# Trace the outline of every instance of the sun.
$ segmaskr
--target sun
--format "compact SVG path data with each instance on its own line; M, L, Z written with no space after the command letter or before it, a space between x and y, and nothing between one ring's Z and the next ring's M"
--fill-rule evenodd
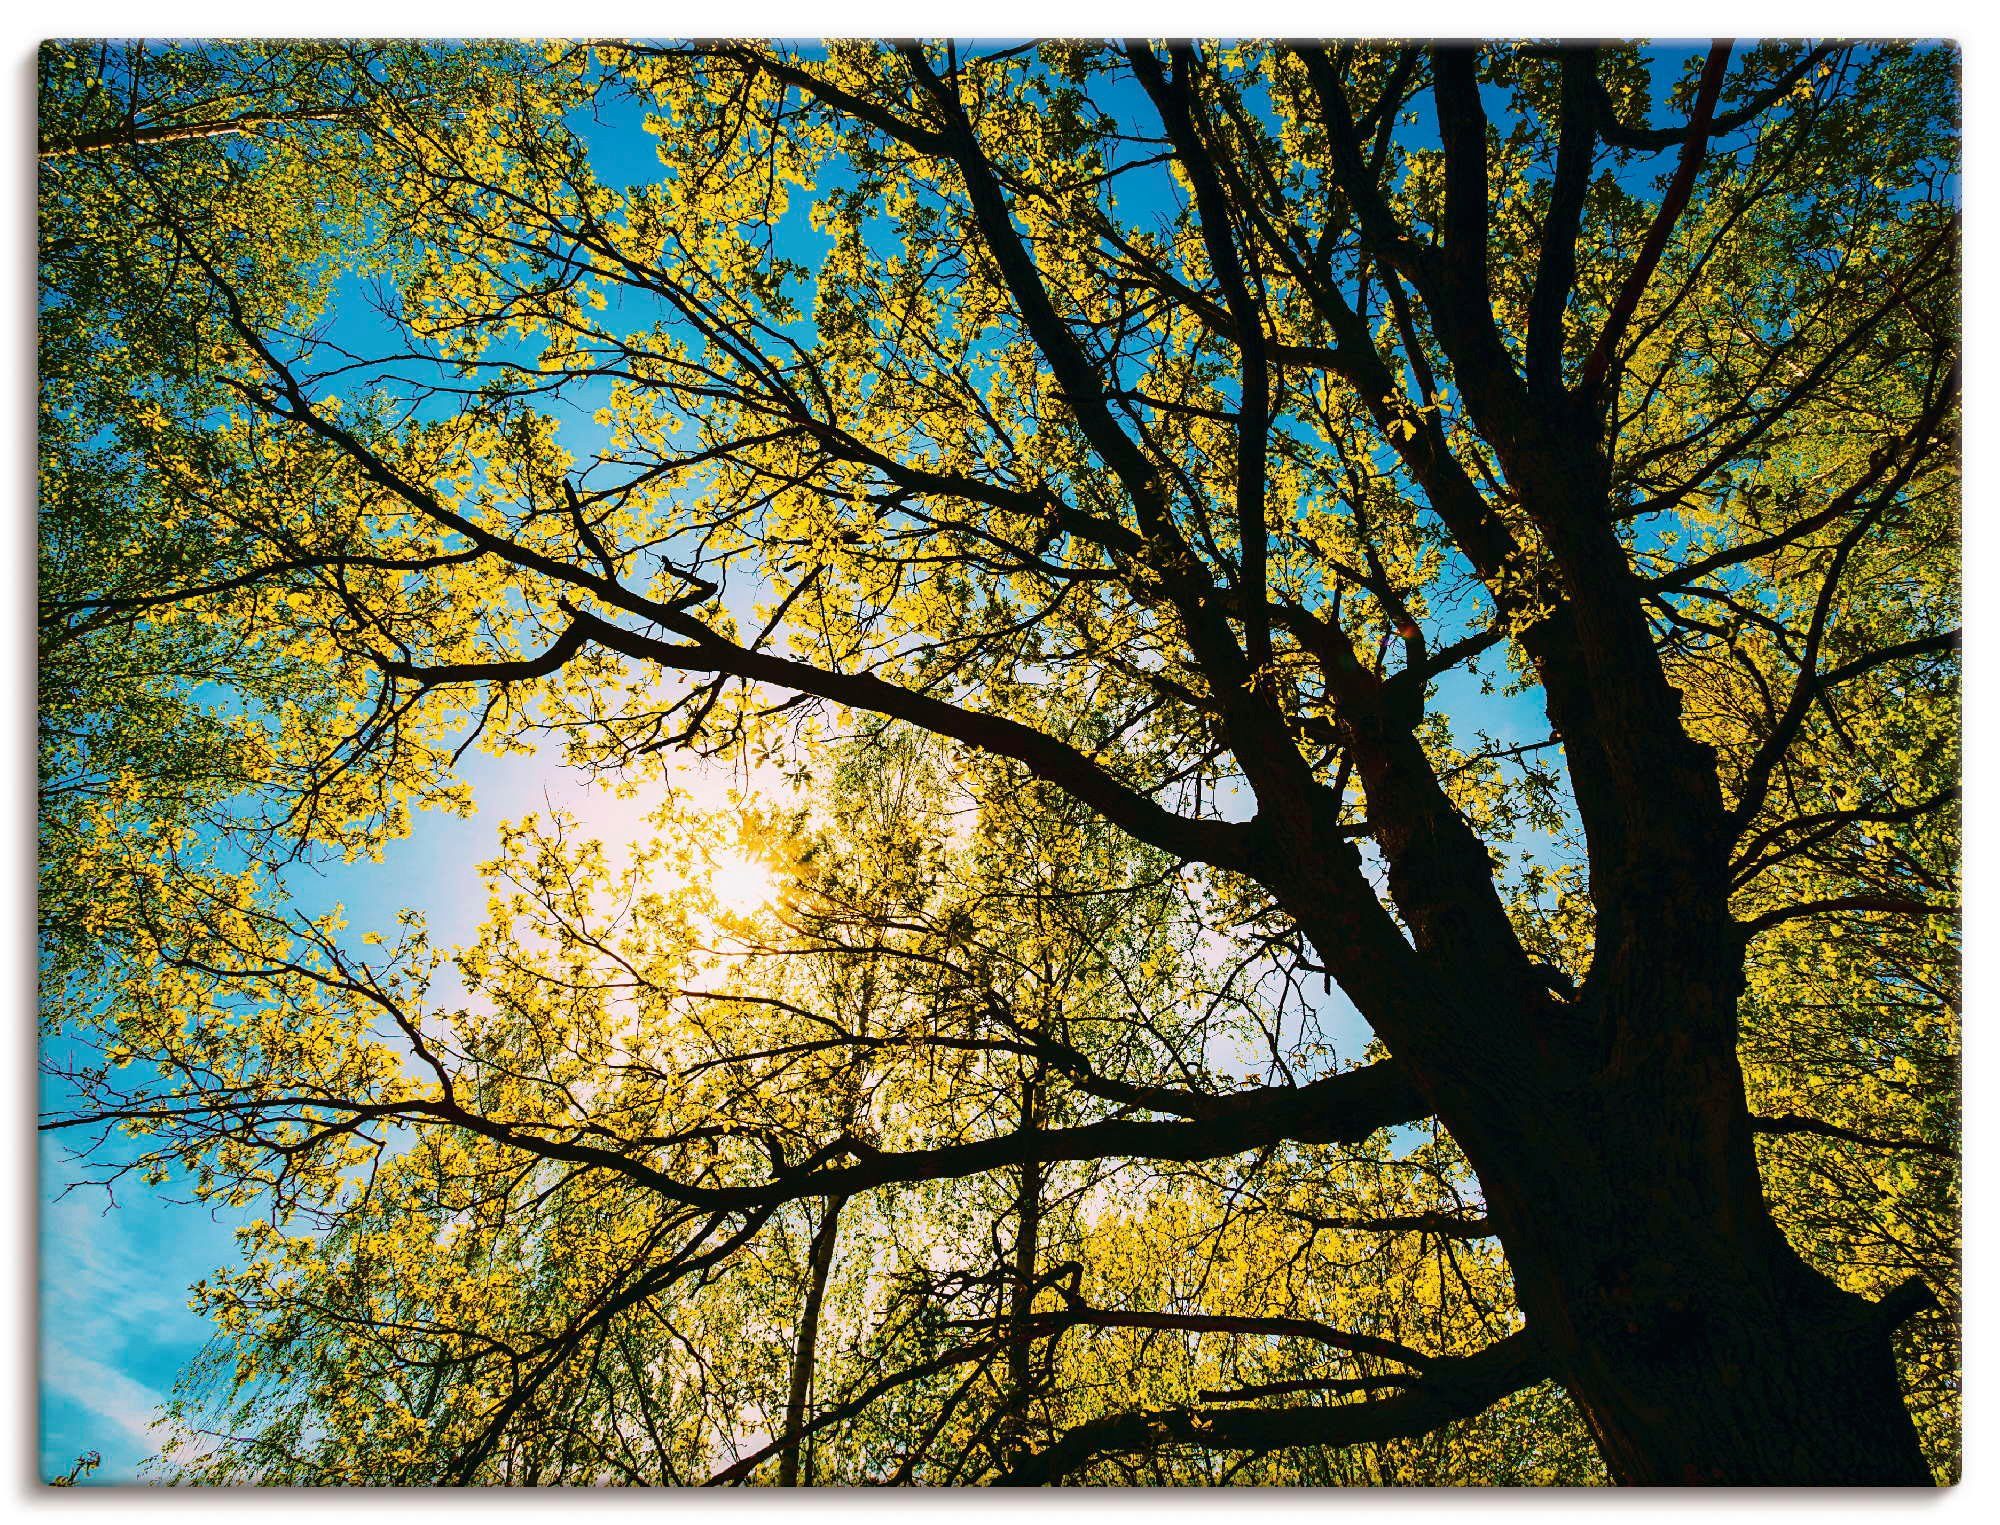
M739 848L711 852L708 886L719 910L738 915L749 915L776 898L779 889L778 876L774 867L762 857Z

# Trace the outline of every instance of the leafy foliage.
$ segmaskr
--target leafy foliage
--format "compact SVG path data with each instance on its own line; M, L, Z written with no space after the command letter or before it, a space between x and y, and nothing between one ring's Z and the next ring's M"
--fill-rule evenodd
M282 46L44 51L44 948L65 1128L114 1131L100 1169L187 1174L203 1197L257 1210L240 1263L197 1289L219 1339L183 1386L170 1474L208 1482L1470 1482L1906 1480L1956 1471L1957 254L1955 61L1947 49L1776 43L1685 58L1646 48L621 44ZM707 815L668 795L628 862L557 813L504 827L477 936L439 948L418 911L363 933L287 905L266 865L291 854L375 853L422 808L469 809L457 762L472 747L542 755L664 792L674 750L784 771L788 787ZM757 905L727 903L730 855L773 876Z

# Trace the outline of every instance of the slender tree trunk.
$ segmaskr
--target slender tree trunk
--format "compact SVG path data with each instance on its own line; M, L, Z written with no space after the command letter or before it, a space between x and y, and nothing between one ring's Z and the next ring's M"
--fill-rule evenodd
M814 1373L818 1325L837 1238L839 1217L846 1197L830 1198L810 1245L807 1292L797 1332L784 1419L784 1433L789 1439L779 1455L778 1486L798 1486L800 1482L801 1431L805 1423Z
M1007 1417L1002 1430L1003 1440L1010 1440L1022 1430L1033 1385L1032 1359L1034 1343L1031 1326L1040 1243L1045 1169L1039 1162L1030 1161L1020 1168L1016 1202L1017 1229L1008 1284ZM1042 1125L1043 1066L1039 1065L1022 1079L1021 1126L1028 1129Z
M1008 1402L1016 1411L1023 1409L1031 1395L1033 1338L1031 1325L1040 1229L1043 1170L1040 1164L1032 1162L1021 1166L1018 1202L1018 1231L1015 1243L1009 1299Z

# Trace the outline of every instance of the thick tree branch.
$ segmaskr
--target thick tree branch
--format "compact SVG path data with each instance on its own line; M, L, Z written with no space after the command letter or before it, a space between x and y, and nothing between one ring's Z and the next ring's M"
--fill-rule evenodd
M1348 1353L1393 1361L1422 1373L1436 1369L1440 1361L1400 1342L1338 1328L1317 1319L1274 1316L1242 1316L1134 1311L1077 1306L1033 1315L1031 1330L1040 1339L1078 1327L1304 1339Z
M1435 1362L1422 1378L1394 1396L1355 1403L1263 1409L1186 1409L1112 1414L1068 1430L1042 1451L1017 1460L996 1479L1001 1485L1032 1486L1058 1483L1100 1456L1152 1452L1168 1446L1259 1452L1307 1446L1335 1447L1425 1435L1455 1420L1472 1417L1508 1395L1547 1379L1548 1372L1537 1342L1525 1331L1508 1336L1475 1355Z
M777 686L858 709L901 719L995 755L1013 759L1096 810L1137 839L1190 860L1240 869L1249 863L1253 845L1251 830L1243 824L1190 818L1176 814L1114 779L1087 755L1044 732L1004 716L970 710L866 674L841 673L730 643L694 621L676 621L688 644L663 641L581 613L577 622L596 644L639 660L687 671L711 671Z
M1740 107L1714 117L1704 131L1708 138L1723 136L1744 127L1790 93L1793 87L1815 66L1841 49L1842 43L1822 43L1809 50L1772 83ZM1663 129L1629 125L1618 120L1608 89L1592 74L1599 114L1598 134L1611 146L1651 153L1691 142L1698 130L1694 121L1677 128Z
M1162 72L1147 42L1128 42L1125 50L1135 72L1160 114L1179 160L1191 178L1203 244L1223 293L1240 359L1238 445L1234 488L1240 559L1238 594L1242 604L1248 660L1253 673L1263 672L1272 661L1267 596L1265 501L1270 420L1269 347L1261 305L1253 299L1238 252L1228 202L1213 158L1196 127L1192 46L1173 51L1171 78Z
M1578 389L1586 398L1594 394L1609 373L1630 322L1660 260L1674 228L1689 200L1706 151L1716 101L1726 74L1732 43L1718 40L1712 47L1697 88L1679 164L1633 265L1619 291L1581 375Z
M1774 1136L1803 1135L1831 1138L1875 1149L1921 1153L1951 1161L1959 1160L1959 1151L1953 1146L1936 1144L1921 1139L1870 1134L1797 1113L1785 1113L1766 1116L1752 1116L1751 1125L1753 1132Z
M1826 898L1778 908L1759 914L1742 924L1746 935L1753 935L1790 921L1845 912L1860 912L1920 919L1957 916L1958 907L1890 895L1872 894L1854 894Z
M1589 184L1597 127L1597 111L1592 86L1597 84L1597 49L1591 45L1565 49L1561 56L1560 121L1556 164L1549 209L1543 229L1534 286L1530 297L1525 348L1525 369L1531 391L1551 397L1562 390L1562 364L1565 341L1565 315L1576 272L1576 245Z
M1219 1109L1199 1119L1164 1121L1114 1119L1064 1128L1028 1128L976 1141L907 1151L879 1152L851 1140L837 1147L856 1158L849 1166L822 1165L761 1182L722 1186L691 1183L647 1160L638 1144L626 1146L580 1142L576 1130L491 1117L447 1097L363 1101L311 1092L215 1099L206 1103L99 1109L46 1121L43 1130L63 1130L123 1122L170 1122L206 1118L213 1128L324 1113L363 1120L461 1128L532 1157L606 1170L681 1205L713 1211L753 1211L811 1197L838 1198L888 1186L964 1178L1024 1164L1152 1158L1187 1163L1227 1157L1287 1141L1322 1144L1359 1141L1381 1128L1404 1124L1426 1116L1426 1109L1401 1067L1388 1060L1295 1088L1273 1087L1225 1098Z

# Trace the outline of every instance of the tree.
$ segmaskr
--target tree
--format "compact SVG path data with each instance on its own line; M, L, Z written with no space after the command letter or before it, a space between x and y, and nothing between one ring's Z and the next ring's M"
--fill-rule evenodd
M889 46L569 46L481 61L491 91L444 122L388 113L353 127L394 286L367 333L310 334L253 304L224 241L160 204L172 255L207 294L221 406L182 422L203 444L179 468L240 527L227 591L163 565L143 610L100 599L108 629L205 619L307 670L329 701L262 734L339 841L378 842L460 749L559 738L571 760L640 783L673 747L818 769L833 724L866 736L795 823L753 830L796 887L716 965L693 841L673 827L623 879L594 848L516 833L454 1010L420 920L374 957L250 890L160 874L128 917L141 961L97 1019L111 1048L60 1125L121 1125L225 1198L272 1204L246 1266L210 1291L235 1369L233 1434L193 1475L458 1481L803 1476L996 1480L1590 1476L1649 1483L1917 1482L1955 1473L1956 81L1947 49L1775 43L1673 59L1639 47ZM1334 1058L1308 978L1335 986L1373 1037L1358 1067ZM616 191L597 167L640 116L661 161L652 182ZM968 827L926 826L961 788ZM1219 1075L1217 1038L1261 1056Z
M373 205L365 124L451 118L432 101L480 101L482 50L431 56L394 44L326 43L216 47L55 41L42 48L40 105L39 348L40 947L45 1008L89 1007L102 971L122 957L120 904L156 871L192 872L221 836L253 837L265 863L312 844L361 849L361 835L339 836L361 795L445 804L416 771L356 757L338 787L355 798L322 802L330 777L301 774L265 738L272 717L311 724L337 704L313 667L263 639L255 625L189 612L188 591L205 588L210 612L245 580L269 574L270 531L241 519L245 502L313 492L313 483L266 475L254 450L220 453L212 422L231 397L221 361L233 331L208 279L184 258L183 240L198 237L225 264L244 319L309 327L324 317L332 285L388 263L396 249Z

